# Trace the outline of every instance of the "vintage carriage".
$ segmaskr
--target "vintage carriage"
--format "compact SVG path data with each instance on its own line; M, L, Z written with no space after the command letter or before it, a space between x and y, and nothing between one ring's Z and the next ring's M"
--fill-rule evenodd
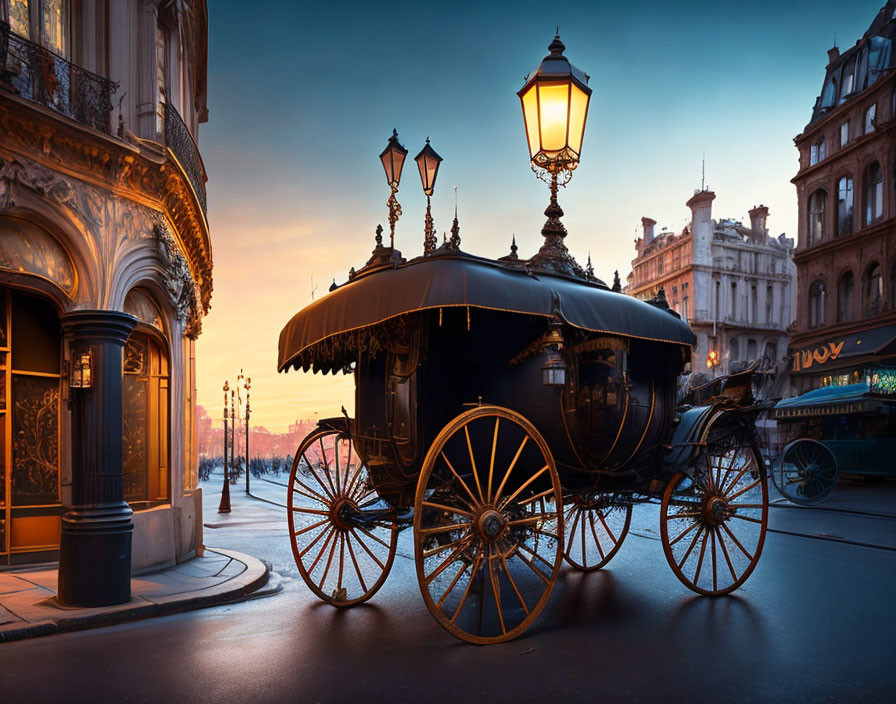
M833 490L841 472L856 475L894 476L892 458L896 449L896 370L886 367L869 369L861 378L849 379L854 383L827 386L805 393L800 396L781 400L770 410L770 417L777 422L779 445L784 445L771 464L772 480L782 495L795 504L813 505L824 501Z
M675 407L676 380L690 354L692 331L660 301L648 304L609 289L597 279L533 270L513 256L494 261L466 254L448 242L434 252L405 263L379 244L366 268L294 316L280 336L279 367L355 375L355 417L327 419L298 446L289 483L289 524L295 558L303 579L320 598L336 606L349 606L368 600L384 582L395 556L399 530L412 525L417 576L426 605L443 626L462 639L478 643L499 642L520 634L544 608L564 559L573 569L592 570L607 564L625 539L635 502L661 500L661 539L669 564L682 582L701 594L725 594L745 582L760 556L767 522L768 486L752 428L758 408L750 396L749 374L730 378L706 405Z
M587 75L570 65L556 36L544 60L519 91L533 170L551 186L543 246L530 260L518 257L515 244L508 255L494 261L462 252L456 214L451 237L438 248L427 199L424 255L406 262L394 247L394 226L400 211L395 197L406 152L394 133L381 157L392 192L389 202L392 243L384 247L379 228L372 258L347 282L293 316L280 335L278 367L355 375L355 416L326 420L298 446L289 482L289 526L299 572L316 595L337 607L367 601L385 581L395 556L399 530L412 526L417 579L426 605L442 626L461 639L476 643L500 642L521 634L544 609L564 561L577 570L596 570L612 560L628 532L634 503L655 500L661 502L660 532L666 558L680 581L701 594L726 594L745 582L761 554L767 522L769 492L752 425L759 408L752 400L749 374L731 378L703 405L676 407L676 381L689 357L694 334L661 297L650 304L612 290L578 265L566 249L557 192L578 166L590 92ZM426 199L432 195L440 159L428 143L416 158Z

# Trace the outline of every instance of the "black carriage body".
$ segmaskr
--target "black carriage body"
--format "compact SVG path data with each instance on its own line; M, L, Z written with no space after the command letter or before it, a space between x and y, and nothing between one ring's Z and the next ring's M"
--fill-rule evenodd
M292 367L325 372L354 371L356 385L355 416L351 435L382 497L395 506L412 506L416 482L425 454L442 428L466 408L480 404L509 407L531 420L550 446L565 486L572 488L595 485L595 473L641 479L659 471L662 449L671 437L675 387L694 336L687 325L671 312L609 290L600 284L540 274L536 277L517 267L463 255L420 259L402 265L365 272L297 314L280 335L280 370ZM552 349L548 333L550 324L557 323L563 339L559 352L568 370L563 387L543 384L543 368Z

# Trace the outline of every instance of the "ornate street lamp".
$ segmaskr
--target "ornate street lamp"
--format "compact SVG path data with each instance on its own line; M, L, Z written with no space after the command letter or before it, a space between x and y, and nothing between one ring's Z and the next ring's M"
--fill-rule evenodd
M423 191L427 198L427 206L425 218L425 229L424 254L429 254L435 251L437 242L433 220L431 214L430 200L433 193L439 167L442 159L431 147L429 138L427 137L425 146L415 158L419 170Z
M223 389L224 395L224 410L223 414L224 426L224 480L221 498L218 513L231 513L228 467L228 392L230 390L229 381L225 381Z
M394 251L394 236L395 224L403 212L395 196L398 191L403 164L408 152L398 141L397 130L393 129L393 133L388 142L386 147L379 156L384 167L388 184L391 190L391 194L387 202L389 210L390 236L390 246Z
M532 267L559 273L583 277L585 273L568 252L563 241L567 233L560 220L564 212L557 203L558 186L566 186L579 162L591 91L587 84L589 77L571 64L563 54L564 45L556 35L549 47L550 54L544 59L538 69L530 74L518 95L521 101L532 167L537 176L550 185L551 199L545 214L548 219L541 231L546 240L531 262Z

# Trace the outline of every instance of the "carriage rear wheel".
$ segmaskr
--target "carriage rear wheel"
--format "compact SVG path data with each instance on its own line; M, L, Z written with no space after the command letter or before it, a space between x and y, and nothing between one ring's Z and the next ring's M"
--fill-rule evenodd
M791 502L802 505L813 505L822 501L830 495L836 485L838 474L838 464L836 458L829 448L819 441L807 438L803 438L789 443L783 450L780 461L773 467L772 474L773 481L780 493Z
M543 437L524 417L508 409L484 405L462 413L441 431L425 457L416 492L414 524L415 558L419 585L426 605L442 627L463 640L481 645L510 640L524 631L544 609L559 573L563 547L562 492L554 460Z
M307 586L321 599L337 607L348 607L366 601L382 586L391 568L396 553L397 531L394 511L380 498L370 483L366 467L355 451L349 434L334 429L322 428L312 432L299 446L292 465L288 488L288 518L292 549L298 569Z
M576 569L583 571L594 571L606 565L617 553L629 529L633 508L631 503L615 503L603 496L589 497L575 492L564 497L564 528L565 542L564 559Z
M680 472L671 479L663 496L661 508L661 538L667 560L679 580L693 591L705 595L715 596L729 593L743 584L753 571L762 552L768 520L768 486L766 474L753 447L734 438L708 444L704 456L705 466L699 466L692 478Z

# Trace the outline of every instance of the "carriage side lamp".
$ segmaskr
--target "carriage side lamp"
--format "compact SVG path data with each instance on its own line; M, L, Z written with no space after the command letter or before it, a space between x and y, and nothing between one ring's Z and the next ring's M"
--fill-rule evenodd
M91 388L92 384L92 351L88 348L80 348L75 351L72 356L69 384L70 388L87 389Z
M395 197L398 190L403 164L408 152L398 141L397 130L393 129L393 134L389 139L386 147L379 156L385 171L388 184L392 192L387 202L389 210L390 236L390 248L394 250L394 237L395 225L402 212L400 205Z
M542 349L546 351L544 363L542 367L542 383L546 386L562 388L566 386L568 367L560 353L564 343L559 323L554 322L549 325L549 330L544 340Z
M523 87L518 93L521 103L532 169L538 177L549 184L551 196L549 205L545 212L548 219L542 230L545 242L535 258L535 262L564 260L575 273L582 273L568 253L563 241L567 231L560 221L563 211L557 202L558 185L566 185L579 163L587 114L592 90L587 85L589 76L571 64L563 54L565 47L557 34L548 48L550 53L542 62L538 69L529 74Z
M437 242L433 220L431 214L431 197L433 193L439 167L442 159L431 147L429 138L427 137L425 146L415 158L419 170L423 191L427 198L427 205L425 219L425 229L424 254L429 254L435 251Z

